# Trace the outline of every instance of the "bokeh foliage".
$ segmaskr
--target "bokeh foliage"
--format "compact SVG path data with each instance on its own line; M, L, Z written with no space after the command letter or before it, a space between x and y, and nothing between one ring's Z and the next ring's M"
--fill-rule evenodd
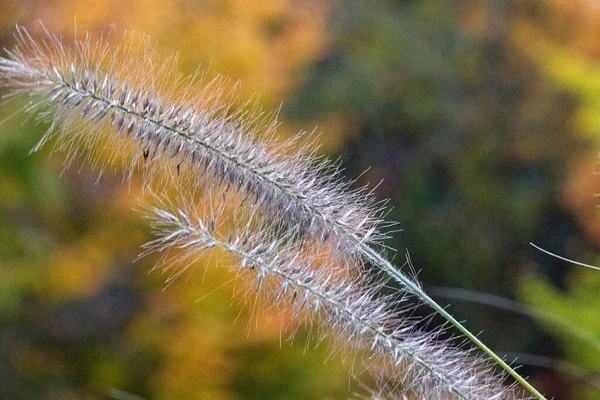
M275 108L284 100L282 135L319 125L325 153L334 158L341 154L349 178L371 168L360 181L380 182L376 194L392 199L390 218L400 221L403 231L388 243L398 249L408 248L425 285L464 287L518 299L564 317L600 338L600 274L572 267L531 249L530 241L564 256L592 263L599 260L600 226L594 193L600 192L595 159L600 143L600 69L597 59L600 55L600 10L590 1L392 2L235 1L133 0L128 2L59 0L14 2L0 1L1 44L9 46L14 22L35 28L33 21L39 17L49 28L71 34L75 19L80 30L100 30L114 23L119 30L134 29L146 32L166 49L181 50L180 69L192 73L199 64L241 80L240 95L243 99L259 91L267 108ZM224 268L199 266L164 290L164 274L152 270L151 258L132 263L150 232L133 209L138 205L138 181L123 185L118 174L105 173L97 184L98 172L75 166L63 171L62 155L51 155L51 146L33 155L27 155L46 127L14 116L0 127L0 398L96 398L134 396L149 398L247 399L342 398L348 395L347 367L336 358L323 363L329 353L326 344L305 350L302 333L292 345L282 341L276 312L252 316L246 304L231 298L236 283ZM452 310L491 346L502 351L533 353L569 361L600 374L599 355L554 327L486 307L453 301ZM559 399L596 399L599 392L583 382L544 368L525 368L542 391ZM20 104L0 108L0 120L12 114Z

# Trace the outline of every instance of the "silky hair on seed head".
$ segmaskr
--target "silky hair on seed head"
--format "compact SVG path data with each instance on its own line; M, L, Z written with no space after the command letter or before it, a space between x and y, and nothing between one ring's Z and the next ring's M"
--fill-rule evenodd
M395 267L386 255L384 243L394 223L385 221L385 201L378 201L367 187L352 189L353 182L343 178L339 164L318 155L315 135L300 134L289 139L279 139L277 113L267 113L253 100L240 103L235 90L231 90L224 78L206 79L200 71L188 77L177 71L177 55L163 55L147 37L138 33L116 34L114 29L105 34L67 40L45 30L43 36L37 40L24 28L16 27L16 46L0 57L0 87L6 88L5 102L18 97L28 98L24 111L50 127L33 151L53 140L55 150L66 154L65 166L82 159L100 172L109 167L122 172L125 181L140 170L148 203L143 212L150 218L156 238L145 245L145 253L159 252L164 256L158 265L169 270L168 284L196 262L200 253L214 250L231 256L233 270L249 283L253 293L319 331L319 340L331 336L333 352L349 350L361 360L357 368L375 370L374 397L440 399L510 399L519 397L512 386L505 383L506 374L494 371L496 363L539 400L545 398L425 292L413 274ZM446 319L447 324L435 329L422 329L427 319L414 317L411 298ZM464 335L466 345L458 346L438 339L439 334L452 326ZM382 289L391 290L391 295L381 294ZM236 208L224 210L224 203ZM487 355L475 351L473 344ZM372 275L371 266L380 273Z
M172 270L169 280L179 275L208 251L220 250L231 257L231 269L246 282L246 296L270 308L274 307L293 316L292 325L284 329L292 338L303 320L314 332L313 337L317 343L329 337L331 352L351 361L358 374L366 369L378 383L376 393L392 399L398 393L408 393L421 399L510 399L513 394L486 358L473 354L468 350L438 339L445 327L424 331L421 326L423 318L414 317L413 294L403 290L395 290L386 296L381 294L383 289L389 288L389 278L367 275L349 276L331 256L320 251L318 243L306 245L302 242L290 241L288 237L275 237L249 210L223 213L212 207L209 216L198 210L195 202L176 195L174 199L154 194L153 204L144 206L144 214L150 221L156 238L145 245L145 254L156 252L164 255L157 266ZM223 226L234 226L222 232ZM228 218L236 221L232 223L224 222ZM262 295L262 302L255 298Z
M192 186L204 179L209 179L226 189L233 187L250 197L256 204L268 209L279 221L293 221L292 227L300 234L338 242L341 255L359 252L354 242L379 245L386 236L381 229L389 224L382 221L384 210L366 188L349 190L349 182L342 179L337 165L324 158L316 156L317 147L311 139L303 140L303 134L284 141L276 137L277 117L250 103L234 108L235 98L225 90L221 77L203 83L201 73L186 77L176 70L177 56L161 57L149 38L139 33L126 33L116 45L113 32L94 41L89 34L67 46L61 38L48 32L41 41L35 41L25 29L19 28L16 35L18 43L14 50L7 50L8 58L1 66L3 84L12 88L14 94L27 93L31 101L26 111L33 113L52 125L35 150L52 138L56 139L55 149L67 152L67 165L83 151L91 167L111 165L128 175L141 168L148 180L161 179L161 170L168 169L183 175ZM125 150L102 158L98 149L120 145Z

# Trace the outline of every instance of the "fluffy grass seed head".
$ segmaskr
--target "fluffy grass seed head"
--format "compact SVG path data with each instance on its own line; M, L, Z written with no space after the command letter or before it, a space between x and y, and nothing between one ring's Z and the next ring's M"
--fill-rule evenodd
M143 169L148 182L160 187L163 180L176 176L193 188L206 179L221 189L235 188L268 212L274 222L305 236L335 241L338 255L344 256L361 253L355 243L378 244L385 238L382 203L378 203L366 188L350 190L350 182L341 179L338 165L316 155L317 147L313 140L300 134L288 140L280 140L275 136L278 125L276 114L268 114L251 102L234 108L235 95L225 89L221 77L205 83L200 73L187 77L176 71L177 55L163 57L149 39L139 34L127 33L115 44L113 31L94 40L89 34L82 39L74 38L72 43L47 31L42 39L33 39L26 29L18 27L15 37L18 43L0 61L0 85L10 89L9 96L24 94L30 99L25 111L49 123L50 128L35 150L52 138L56 138L55 149L66 152L68 165L82 152L92 167L112 165L129 177L135 169Z
M417 282L400 273L372 247L381 245L385 237L382 206L366 188L351 191L349 182L342 179L337 165L317 156L314 142L300 135L288 140L276 139L277 117L250 103L235 108L236 94L227 90L221 79L205 81L200 73L185 77L176 70L177 55L164 57L144 35L128 33L116 43L114 31L94 39L90 35L68 41L48 32L40 39L34 39L24 28L17 28L16 46L0 58L0 86L9 89L5 101L22 94L28 99L25 111L50 125L48 131L34 150L55 137L55 150L67 152L66 165L83 156L92 167L120 169L127 179L138 169L143 171L147 189L161 188L174 184L190 196L207 189L214 195L226 195L232 187L241 197L240 204L261 210L261 221L241 228L229 238L215 236L216 217L199 219L186 207L154 209L155 223L162 233L147 249L161 251L176 248L184 251L177 262L192 262L199 251L218 247L239 258L239 271L253 270L259 288L272 281L271 290L261 290L283 308L312 311L329 326L328 332L339 338L335 343L350 343L353 348L370 352L387 366L386 383L395 382L420 398L500 399L507 393L486 362L462 350L434 340L431 333L422 331L402 313L398 314L398 305L406 294L421 294L421 298L427 300ZM382 285L347 271L349 264L359 268L366 259L379 266L404 285L406 291L392 299L375 295ZM333 248L324 268L313 268L316 259L299 248L313 242Z
M218 249L236 259L231 264L234 271L244 279L253 283L247 286L247 295L252 298L258 295L264 297L261 303L293 315L291 326L286 329L293 336L301 320L316 332L313 336L318 343L329 336L332 351L358 363L352 368L358 371L367 370L374 374L377 384L374 393L391 398L401 394L423 399L510 399L514 393L495 372L488 360L436 338L441 331L423 331L422 319L413 317L413 302L407 300L413 295L405 291L395 291L388 295L381 294L389 281L365 275L351 276L341 270L337 261L321 251L318 243L312 245L285 237L275 237L270 229L255 220L256 216L242 210L229 217L235 219L234 224L218 221L228 214L213 210L208 217L203 217L193 202L156 197L156 205L145 207L146 215L151 221L156 238L145 246L147 252L158 252L165 255L159 264L170 269L177 265L191 266L208 250ZM234 226L233 230L220 231L223 226Z

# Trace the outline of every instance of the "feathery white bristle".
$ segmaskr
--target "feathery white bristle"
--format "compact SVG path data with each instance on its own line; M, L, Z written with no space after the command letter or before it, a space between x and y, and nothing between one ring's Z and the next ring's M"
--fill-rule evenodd
M174 268L170 280L178 277L203 249L220 248L239 258L238 272L255 274L259 292L295 314L304 315L303 309L319 316L338 346L349 345L374 357L368 363L382 363L380 387L373 393L391 395L397 387L422 399L505 399L512 395L487 361L435 339L435 333L420 331L407 310L402 311L405 297L413 294L443 314L439 306L423 293L418 282L400 272L376 250L386 236L384 230L393 224L382 221L385 211L366 188L350 190L350 183L342 179L338 165L316 155L316 145L302 134L286 141L276 138L277 119L250 102L235 108L235 94L226 90L221 78L205 83L198 74L186 77L176 71L177 57L162 58L146 37L128 34L117 45L105 36L93 41L89 35L70 44L47 31L44 39L34 40L25 29L17 28L17 46L0 59L0 86L10 89L5 100L21 94L30 98L24 110L51 125L34 150L55 137L55 150L65 151L67 166L82 154L92 167L121 169L126 179L139 169L144 173L146 189L163 191L165 187L176 188L182 194L178 200L151 209L158 238L147 245L147 251L181 250L178 257L164 260L165 266ZM208 217L199 218L193 196L229 196L232 187L239 196L237 206L247 214L236 221L236 232L229 238L219 236L215 226L222 208L216 207ZM361 267L366 260L374 264L404 286L394 297L377 295L385 283L372 280Z
M423 399L506 399L513 395L512 391L502 385L502 379L495 374L489 361L449 344L435 339L438 332L425 332L418 327L420 320L412 317L412 304L406 300L412 295L404 291L397 291L390 295L380 295L387 282L362 275L351 277L339 270L334 260L320 254L317 246L308 250L300 247L302 243L284 238L273 238L271 232L252 220L242 223L238 220L236 226L243 226L224 237L215 226L226 225L215 221L213 214L205 221L191 202L156 198L158 205L146 208L146 214L151 220L157 238L146 245L146 252L170 253L173 259L162 259L164 265L186 265L203 256L205 250L219 248L238 258L232 269L246 277L253 275L256 285L250 292L254 295L257 289L266 299L266 304L275 305L292 314L310 321L317 320L329 329L318 329L319 340L331 335L334 349L348 355L348 350L361 351L364 358L364 367L377 366L371 370L381 382L377 394L409 393Z
M18 47L7 52L8 58L0 58L0 85L11 88L14 93L25 93L32 99L26 110L51 122L51 128L39 145L56 135L56 148L67 152L68 163L83 149L93 167L100 163L98 152L107 143L121 147L123 151L110 157L109 162L121 162L128 177L135 168L143 168L147 177L161 179L160 172L166 168L177 171L192 187L203 180L209 180L224 188L234 187L251 198L254 203L267 210L277 223L284 224L301 235L335 241L340 255L361 254L357 243L379 245L385 236L381 229L392 224L382 222L383 208L365 188L350 191L349 183L340 177L338 166L324 158L316 157L316 144L299 136L285 141L275 138L278 123L276 118L263 112L258 106L247 104L231 112L233 99L228 97L218 79L205 84L195 77L186 77L175 71L176 58L159 59L147 38L137 35L127 35L117 47L104 37L94 43L89 37L66 46L60 38L49 33L39 43L31 38L26 30L18 29Z

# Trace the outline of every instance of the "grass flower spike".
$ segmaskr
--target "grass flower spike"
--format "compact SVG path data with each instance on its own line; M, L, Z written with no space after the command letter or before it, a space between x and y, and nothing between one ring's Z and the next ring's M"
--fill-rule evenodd
M60 38L48 33L45 41L38 43L23 29L17 29L18 44L0 64L3 85L11 87L14 94L25 93L31 97L28 112L45 111L40 117L53 123L40 145L56 135L58 149L67 151L70 160L81 150L94 153L108 144L99 142L115 140L106 131L119 138L129 151L122 151L114 161L125 161L124 170L129 173L143 164L147 176L154 177L165 168L178 171L193 186L202 181L199 173L227 188L234 186L280 221L294 221L292 226L298 233L339 240L339 250L356 254L355 242L376 244L382 240L380 209L366 189L348 190L349 183L341 179L335 165L328 160L314 156L317 148L311 141L297 147L302 135L283 142L274 137L278 121L257 107L240 107L238 112L231 112L233 99L223 88L218 79L203 85L199 76L185 77L175 69L177 57L161 59L147 38L138 34L129 34L116 46L104 38L92 43L90 36L67 47Z
M510 389L504 386L488 361L436 339L436 332L427 332L419 328L419 320L411 317L414 303L407 301L411 294L405 291L395 292L390 295L380 295L381 289L386 287L387 279L380 280L366 275L350 278L337 265L336 261L319 251L318 245L287 241L286 237L273 239L269 229L264 229L251 218L242 223L244 213L237 219L235 232L219 233L219 227L228 224L220 223L212 217L223 213L213 211L209 221L203 220L192 201L159 199L157 206L147 207L146 214L151 220L157 238L145 245L147 252L159 252L172 257L164 257L161 263L168 268L191 264L207 250L220 249L238 260L232 264L235 272L244 276L254 275L254 285L250 285L248 291L251 297L258 291L265 296L264 303L308 320L322 322L315 336L318 343L326 336L333 336L331 342L336 344L332 350L351 358L348 354L367 354L362 366L370 370L380 382L378 395L384 393L389 397L399 389L420 399L508 399L513 394Z
M93 168L116 168L128 179L137 169L142 171L146 188L161 198L168 188L179 190L176 201L161 200L150 212L159 237L147 245L147 251L182 250L170 263L191 263L202 250L219 248L239 259L238 271L252 270L261 292L283 308L310 309L337 337L336 341L373 354L392 373L391 385L421 398L500 399L512 396L486 362L469 352L435 340L435 333L420 331L401 305L408 295L431 307L539 399L544 397L423 291L417 281L394 266L381 251L389 224L383 220L385 209L366 188L354 189L342 178L337 165L316 155L318 146L303 134L285 141L276 137L277 118L250 102L235 108L236 96L218 79L206 82L200 73L187 77L176 71L177 56L163 57L144 35L127 34L117 42L113 32L94 40L90 35L69 42L46 31L43 39L33 39L24 28L16 28L17 45L0 58L0 86L10 89L4 99L27 96L26 112L49 124L49 129L34 150L55 137L55 149L66 152L66 165L83 156ZM218 221L216 214L200 215L191 198L229 196L233 191L239 208L248 215L235 221L232 236L218 234L215 226ZM402 288L394 297L377 296L383 283L368 278L364 263L375 265Z

